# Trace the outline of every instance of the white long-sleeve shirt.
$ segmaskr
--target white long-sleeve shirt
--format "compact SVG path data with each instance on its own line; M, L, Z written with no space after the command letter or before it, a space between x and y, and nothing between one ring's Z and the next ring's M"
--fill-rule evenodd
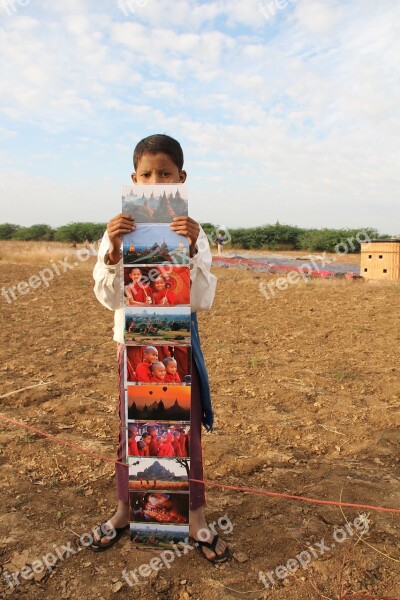
M94 268L93 275L95 281L94 290L96 296L100 303L107 308L115 311L114 320L114 340L120 343L124 343L124 323L123 300L121 286L123 279L123 270L122 261L114 265L106 265L104 258L106 253L109 249L109 238L107 230L103 236L99 249L97 262ZM210 271L212 259L208 238L200 226L200 233L196 244L197 254L189 260L191 285L190 295L191 299L191 312L208 310L211 308L214 299L217 279Z

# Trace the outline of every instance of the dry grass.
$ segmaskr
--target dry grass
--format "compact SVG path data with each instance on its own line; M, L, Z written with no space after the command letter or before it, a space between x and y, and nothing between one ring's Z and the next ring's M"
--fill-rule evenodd
M51 241L47 242L13 241L0 240L0 262L12 264L32 264L46 266L51 259L56 260L62 260L64 257L73 255L79 249L85 246L79 243L75 249L71 243L64 243Z

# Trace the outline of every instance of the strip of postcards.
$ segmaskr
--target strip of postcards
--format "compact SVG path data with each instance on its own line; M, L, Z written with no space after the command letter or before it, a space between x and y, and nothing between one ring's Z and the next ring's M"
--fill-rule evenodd
M123 186L122 191L122 212L134 216L137 227L134 232L123 237L123 256L125 340L125 374L127 449L129 471L130 532L132 541L138 546L164 549L186 539L189 532L190 405L191 397L190 271L188 239L170 230L170 225L174 217L188 215L187 188L185 184L163 185Z

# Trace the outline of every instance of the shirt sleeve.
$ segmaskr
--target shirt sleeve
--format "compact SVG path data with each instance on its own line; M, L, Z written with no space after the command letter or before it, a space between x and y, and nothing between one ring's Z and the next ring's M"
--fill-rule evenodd
M93 275L95 283L94 288L94 293L101 304L107 308L114 311L122 307L121 281L122 277L122 260L115 265L106 265L104 259L106 253L109 249L109 238L106 230L103 236L98 252L98 256L96 264L94 268Z
M190 259L191 295L191 308L192 312L208 310L212 307L215 294L217 279L210 271L212 262L212 257L207 236L200 226L200 233L196 245L197 253L194 257Z

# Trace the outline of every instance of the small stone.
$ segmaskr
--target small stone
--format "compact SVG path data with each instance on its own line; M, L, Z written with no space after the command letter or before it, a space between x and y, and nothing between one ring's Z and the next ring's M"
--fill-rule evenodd
M161 579L160 577L160 579L156 581L155 588L156 592L159 593L163 593L169 590L171 586L171 583L165 579Z
M186 585L187 581L188 580L181 580L180 583L180 585Z
M249 559L247 555L245 553L238 551L233 554L233 557L237 562L242 563L247 562Z
M120 591L123 586L123 583L120 581L119 581L113 585L112 588L111 587L113 593L116 593Z

